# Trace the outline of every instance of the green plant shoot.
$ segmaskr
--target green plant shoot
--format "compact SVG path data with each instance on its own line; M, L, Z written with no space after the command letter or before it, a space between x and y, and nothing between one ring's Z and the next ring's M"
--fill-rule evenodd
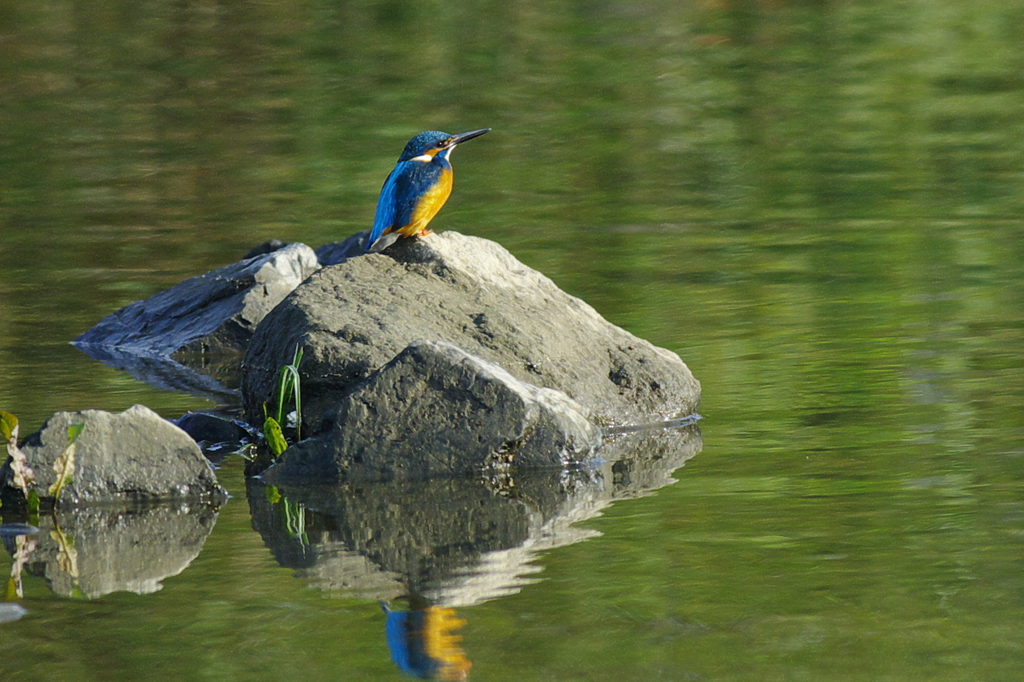
M290 398L295 407L296 423L296 439L301 441L301 388L298 367L302 359L303 351L297 344L293 357L292 363L282 367L279 377L277 388L276 410L272 415L268 413L268 406L264 402L263 409L265 418L263 432L267 443L274 457L280 456L289 445L284 436L282 425L286 419L286 407Z
M295 408L296 418L296 439L301 441L301 386L298 368L303 356L303 349L297 345L293 357L292 363L284 366L281 371L278 386L276 418L278 424L284 423L285 417L286 398L291 394Z
M281 509L284 516L286 530L290 536L298 540L304 545L309 545L309 540L305 528L306 523L305 516L305 507L298 503L293 503L282 497L281 499L282 505Z

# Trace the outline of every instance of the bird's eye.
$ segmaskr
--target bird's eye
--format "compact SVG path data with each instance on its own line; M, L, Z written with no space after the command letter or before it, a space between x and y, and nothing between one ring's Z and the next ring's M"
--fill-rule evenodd
M450 146L453 138L448 138L442 142L440 146L442 149Z

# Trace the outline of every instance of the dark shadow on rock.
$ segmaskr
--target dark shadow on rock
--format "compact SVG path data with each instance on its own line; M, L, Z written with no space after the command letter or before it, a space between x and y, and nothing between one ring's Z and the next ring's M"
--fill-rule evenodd
M217 519L219 509L215 505L203 504L168 503L157 505L126 508L93 507L55 515L43 515L40 519L40 533L19 539L4 537L5 547L16 559L20 558L28 573L45 577L50 588L59 595L95 597L122 590L145 595L161 589L163 580L180 573L198 556Z
M370 232L366 231L357 234L341 242L325 244L315 250L319 262L321 266L335 265L355 257L366 255L365 242Z
M609 457L572 470L535 470L489 476L315 486L287 485L274 489L255 479L249 480L248 495L253 524L282 566L294 568L300 578L323 590L386 600L409 594L421 595L435 604L451 606L469 605L513 593L532 581L538 569L532 562L539 552L580 541L598 534L579 525L616 500L646 495L674 481L672 473L701 450L700 430L693 428L625 435L608 444L602 454Z

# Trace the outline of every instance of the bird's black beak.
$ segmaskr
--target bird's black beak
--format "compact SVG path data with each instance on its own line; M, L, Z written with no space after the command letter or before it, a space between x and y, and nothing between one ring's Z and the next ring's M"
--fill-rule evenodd
M490 128L485 128L452 135L450 145L452 147L469 140L480 136L490 131Z

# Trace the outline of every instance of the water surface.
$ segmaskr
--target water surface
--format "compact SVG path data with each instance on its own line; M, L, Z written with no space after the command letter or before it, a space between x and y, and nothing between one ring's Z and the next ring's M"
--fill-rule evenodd
M139 401L170 417L216 404L146 386L77 352L68 342L114 309L235 259L268 238L326 244L367 228L381 183L408 137L424 129L495 131L457 150L455 193L433 226L494 239L620 326L680 354L703 384L702 452L674 473L674 484L596 504L566 544L537 548L504 595L453 607L472 679L657 680L1007 680L1022 664L1024 497L1024 134L1024 7L1020 2L791 4L637 3L400 4L371 2L306 4L24 3L5 8L0 34L0 407L21 417L27 433L58 409L123 409ZM387 646L384 610L366 591L316 578L306 544L274 545L255 511L239 460L229 458L219 475L235 497L210 519L207 536L177 535L181 570L155 578L123 576L117 591L91 595L46 575L42 561L24 566L20 620L0 624L0 672L30 679L401 679ZM336 561L359 561L360 535L309 509L309 545L328 537ZM15 564L13 544L0 558L4 574Z

